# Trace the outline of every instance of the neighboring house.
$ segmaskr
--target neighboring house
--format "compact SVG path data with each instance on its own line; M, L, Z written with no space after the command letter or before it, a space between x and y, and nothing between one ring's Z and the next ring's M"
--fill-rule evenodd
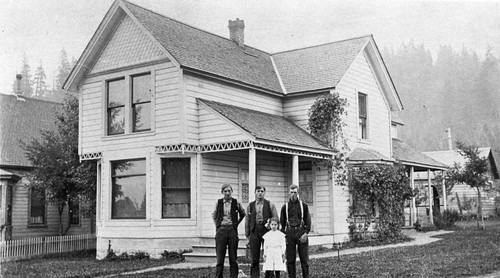
M351 152L350 163L367 161L366 154L393 164L391 114L402 109L402 104L372 36L368 36L272 54L244 45L243 20L228 21L231 40L206 32L122 0L113 3L63 87L80 95L80 129L79 152L82 160L95 160L98 166L97 217L97 258L104 258L109 247L118 253L142 250L157 258L165 250L185 249L200 243L203 238L213 238L215 230L211 215L217 199L222 197L219 187L226 182L233 186L233 195L247 205L254 197L255 184L267 186L267 197L281 207L288 198L288 186L293 183L300 183L301 199L310 205L313 219L311 241L326 243L348 239L349 189L338 185L322 162L336 153L307 132L308 111L318 96L335 92L347 100L344 134Z
M26 176L32 171L33 167L27 159L19 141L28 143L35 138L40 138L40 130L54 130L55 111L61 104L21 96L0 94L0 190L0 215L1 241L24 238L59 235L59 217L57 206L46 203L44 191L31 189ZM71 228L67 234L77 234L90 233L93 228L88 218L81 217L78 202L74 202L69 213L71 213ZM68 219L68 208L64 212L64 220Z
M489 166L491 171L489 175L492 183L492 188L497 190L481 190L481 195L483 215L486 217L493 216L498 216L500 212L500 183L498 167L491 148L487 147L478 148L481 158L488 158ZM458 184L453 186L453 188L447 198L447 203L449 208L459 211L459 204L467 209L463 214L477 214L478 197L476 189L466 184ZM460 154L458 150L447 150L443 151L423 152L428 156L450 167L457 163L464 165L466 162L465 158ZM419 176L418 179L427 179L427 176Z

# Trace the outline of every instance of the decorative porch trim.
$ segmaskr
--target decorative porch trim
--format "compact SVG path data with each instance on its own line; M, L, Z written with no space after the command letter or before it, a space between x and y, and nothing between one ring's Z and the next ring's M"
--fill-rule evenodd
M80 159L81 161L88 160L93 160L100 159L102 158L102 154L101 152L97 152L95 153L88 153L80 155Z
M254 146L257 149L269 151L273 152L284 153L288 154L304 156L317 158L324 159L328 159L332 157L332 155L301 150L292 149L284 147L270 145L258 143L255 143Z
M287 154L304 156L323 159L328 159L332 157L331 155L309 151L299 150L278 146L268 145L270 144L255 143L251 141L238 141L234 142L220 143L213 144L199 145L181 144L173 145L155 146L155 153L190 152L201 153L216 152L249 149L253 147L256 149L273 152L283 153Z

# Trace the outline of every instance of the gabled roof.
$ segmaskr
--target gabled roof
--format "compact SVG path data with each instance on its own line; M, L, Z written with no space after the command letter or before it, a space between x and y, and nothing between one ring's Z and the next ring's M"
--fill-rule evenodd
M350 153L348 157L348 161L354 163L362 163L366 162L370 163L383 162L392 162L394 161L390 158L389 158L375 150L366 148L358 148L360 147L356 148Z
M219 78L268 92L279 94L312 91L323 89L334 88L341 79L356 56L362 51L366 53L379 83L382 87L391 110L395 111L403 108L401 102L372 36L367 36L316 46L272 54L247 46L241 47L231 40L193 27L123 0L116 0L113 4L103 20L65 83L64 88L74 91L97 58L123 16L130 16L153 41L164 50L165 54L178 66L187 70Z
M283 116L274 115L253 110L203 99L197 99L244 130L253 136L256 140L266 142L273 142L279 144L284 144L298 148L304 147L319 150L323 152L329 152L334 153L334 151L326 146L318 139L314 137L291 121Z
M398 139L394 138L392 139L393 153L393 157L398 161L405 165L414 166L418 168L418 170L426 169L435 170L447 170L448 166L424 154L417 151Z
M17 99L15 95L8 95L0 94L0 165L5 166L22 166L27 167L32 166L25 156L25 152L21 147L20 140L28 144L33 138L40 138L40 130L51 130L55 128L55 110L61 104L42 100L25 97Z
M448 166L453 166L455 162L463 165L466 161L464 157L460 153L458 150L443 150L445 151L440 151L422 152L426 155ZM499 179L498 167L493 154L491 148L487 147L478 148L479 155L484 158L488 158L494 178Z
M364 48L370 39L369 35L358 38L351 39L320 45L272 54L274 61L287 93L291 93L332 88L336 86L355 58Z

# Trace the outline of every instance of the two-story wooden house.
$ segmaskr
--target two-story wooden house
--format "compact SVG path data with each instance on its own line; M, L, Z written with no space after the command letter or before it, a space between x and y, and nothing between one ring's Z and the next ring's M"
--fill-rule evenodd
M220 186L227 182L234 187L234 196L246 204L254 199L255 184L267 186L267 197L281 207L288 198L288 186L293 183L300 184L301 198L311 205L313 225L311 241L316 240L323 243L345 240L348 236L349 191L347 187L338 186L322 163L314 163L331 157L336 153L307 132L308 111L318 96L335 92L347 100L344 135L350 148L352 161L377 160L392 162L391 112L402 110L402 105L372 35L272 54L244 45L244 20L229 21L230 39L201 30L122 0L116 0L95 33L66 82L65 88L78 93L80 98L80 133L79 150L82 160L95 160L98 165L97 223L98 257L104 257L109 246L116 252L145 251L156 257L165 250L185 249L200 242L202 238L214 236L215 230L211 216L216 200L221 197Z

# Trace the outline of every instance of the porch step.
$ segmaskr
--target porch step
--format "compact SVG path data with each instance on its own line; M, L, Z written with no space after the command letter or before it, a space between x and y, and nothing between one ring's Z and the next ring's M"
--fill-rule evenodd
M193 246L193 252L188 253L184 253L183 256L186 262L195 262L216 263L216 250L215 245L199 245L197 246ZM239 246L237 252L237 257L242 257L246 256L247 249L246 246ZM226 258L228 255L226 251ZM225 261L228 261L227 257Z
M202 239L201 244L192 246L193 252L188 253L184 253L183 256L186 262L195 262L200 263L198 262L211 263L216 263L216 249L214 237L210 239L212 240L208 243L209 239ZM246 256L247 248L246 249L247 239L240 239L237 254L238 257L242 257ZM228 261L227 257L226 259L226 263ZM228 256L226 250L226 256Z

